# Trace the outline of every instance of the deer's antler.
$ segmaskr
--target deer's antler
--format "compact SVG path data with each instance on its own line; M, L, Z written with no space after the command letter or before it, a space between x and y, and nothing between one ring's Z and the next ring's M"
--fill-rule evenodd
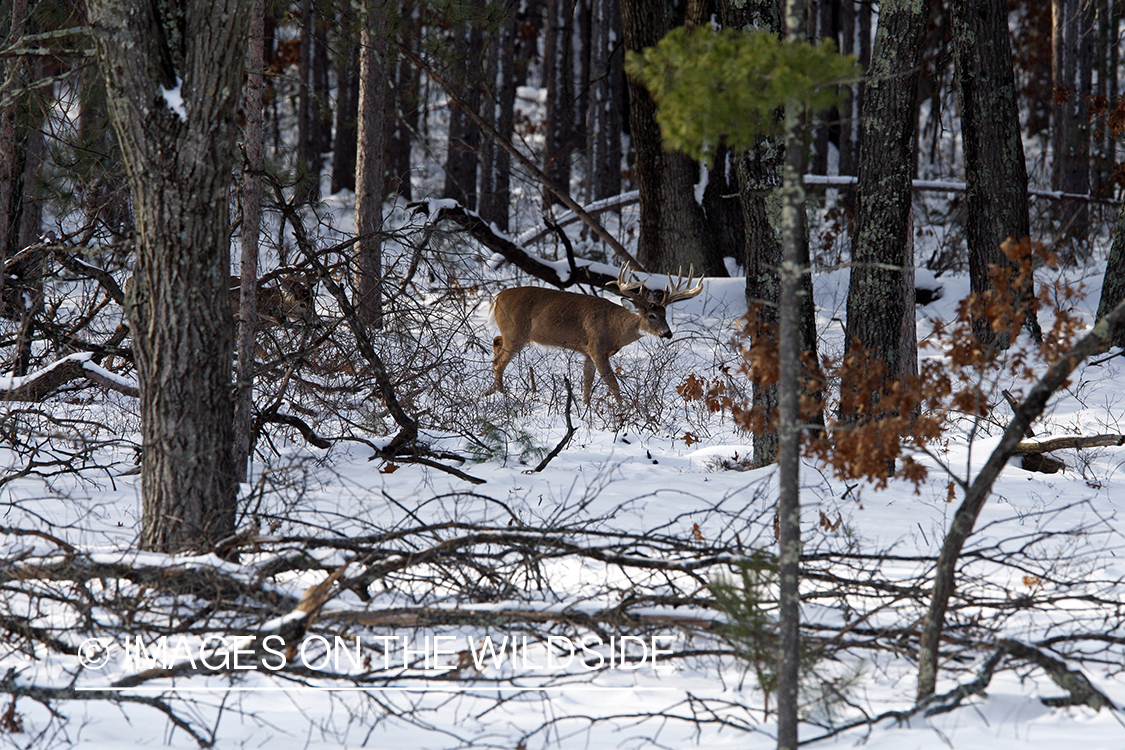
M666 307L673 303L691 298L701 293L703 289L702 281L694 287L690 287L694 277L694 271L692 266L689 266L689 276L685 285L682 273L682 266L675 283L671 283L665 288L662 300L660 304Z
M616 285L621 295L629 299L635 300L639 298L646 299L643 291L644 287L643 281L636 278L633 270L631 264L626 263L620 268L618 279L614 282L609 283Z

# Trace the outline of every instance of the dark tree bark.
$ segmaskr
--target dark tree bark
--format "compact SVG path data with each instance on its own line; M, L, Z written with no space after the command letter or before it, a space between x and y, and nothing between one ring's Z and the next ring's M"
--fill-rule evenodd
M331 122L327 104L327 71L328 61L326 40L322 37L325 31L325 20L320 6L312 0L301 0L301 41L298 71L299 79L297 123L298 128L296 193L302 202L314 202L320 199L320 175L323 164L323 154L329 145Z
M330 25L336 21L334 10L322 2L317 2L314 9L313 42L313 54L310 85L312 93L312 105L313 127L309 135L319 163L323 164L323 154L332 150L333 138L333 115L330 97L330 78L331 58L329 46ZM317 172L319 192L319 169Z
M515 67L518 61L516 46L516 13L512 9L497 28L495 37L488 46L488 58L489 100L492 106L486 106L482 115L487 119L490 115L494 118L490 124L497 134L509 142L513 131L517 82ZM494 224L504 232L509 229L510 189L510 156L502 145L491 139L484 139L481 148L481 184L478 211L485 220Z
M914 264L910 215L911 209L919 67L930 3L913 0L889 0L882 3L872 62L866 84L857 195L857 215L852 247L852 269L848 295L845 357L854 353L858 344L870 359L884 363L889 384L917 371L917 357L914 345L913 284ZM857 416L843 413L845 419ZM842 389L853 388L845 382Z
M674 273L678 268L690 265L704 275L725 275L725 268L700 204L695 200L694 187L698 180L698 164L682 154L664 152L659 126L655 120L655 105L642 84L629 77L628 82L630 128L635 156L634 171L640 199L640 233L637 252L638 259L648 271ZM621 0L623 35L626 49L638 52L657 43L673 27L671 3L664 0Z
M570 0L548 0L543 63L546 93L544 161L544 172L555 186L565 191L570 191L571 166L570 162L574 141L574 63L571 46L575 4ZM548 190L543 196L547 205L555 204L556 200Z
M1125 11L1118 0L1097 0L1097 56L1094 61L1097 75L1097 85L1096 98L1113 107L1120 97L1120 82L1117 72L1120 68L1121 28L1120 21ZM1098 127L1097 131L1094 170L1091 189L1094 195L1102 197L1113 194L1116 188L1118 169L1116 154L1119 135L1112 127Z
M337 39L340 49L337 62L337 95L335 115L335 132L331 187L333 194L342 190L355 190L360 59L359 32L352 6L346 3L341 13L342 28Z
M780 307L779 269L782 255L780 237L769 216L766 199L780 184L779 156L784 155L775 143L763 143L738 159L737 167L740 201L743 212L745 235L746 298L748 314L755 316L757 335L776 341ZM777 459L778 435L775 427L768 426L754 435L753 466L760 467L773 463ZM778 384L765 385L755 382L753 386L752 403L755 414L774 415L778 405Z
M624 115L625 77L623 69L624 52L622 44L620 0L593 0L591 8L590 81L587 121L588 200L593 201L618 195L622 189L622 138Z
M754 148L735 157L734 162L742 214L747 309L756 319L757 335L776 343L780 324L780 270L782 266L781 233L771 220L766 200L782 186L782 168L786 149L774 139L762 139ZM757 0L743 3L724 2L722 9L723 25L744 29L769 29L782 33L782 8L778 0ZM807 272L809 261L807 237L801 232L800 263L805 272L799 275L800 352L808 353L815 361L817 349L814 305L811 274ZM765 466L778 459L779 433L772 425L754 434L754 466ZM753 408L756 413L770 416L778 412L778 383L765 386L755 383L753 391ZM804 208L802 204L798 209L804 230Z
M355 308L362 322L376 328L382 327L382 265L381 261L384 182L385 121L387 117L387 77L388 73L386 25L387 15L384 0L370 0L361 11L362 21L357 166L355 272Z
M742 205L739 199L739 183L737 173L738 154L722 146L717 151L714 163L708 168L707 181L704 189L702 205L709 225L713 228L713 239L716 251L723 258L730 257L742 262L745 249L745 224Z
M829 173L829 155L830 145L840 145L840 111L834 108L818 114L814 119L811 140L812 147L807 171L812 174L825 175ZM843 5L850 4L851 0L821 0L812 3L809 9L810 23L808 34L810 39L830 39L837 43L837 48L842 50L843 16Z
M43 124L50 106L45 100L43 92L24 88L43 74L43 60L16 56L0 64L0 74L5 75L6 92L13 100L0 111L0 218L0 262L7 278L0 282L0 314L18 321L15 362L8 365L16 375L26 375L31 369L36 325L43 310L43 265L41 257L35 257L11 267L5 261L37 241L42 217L41 188L39 173L43 155ZM39 31L33 17L28 18L26 1L18 0L13 4L9 30L10 41Z
M1103 281L1102 291L1098 309L1098 318L1105 317L1125 299L1125 203L1123 203L1118 215ZM1114 331L1108 343L1113 346L1125 348L1125 328L1120 328Z
M39 241L42 227L43 211L43 183L41 173L44 161L45 141L43 124L47 118L49 105L44 102L41 96L37 96L28 115L31 121L23 138L23 156L22 199L20 208L17 247L23 249ZM30 63L32 80L45 78L44 60L40 58Z
M229 292L229 192L235 157L236 123L251 6L248 0L187 0L182 5L138 4L121 0L91 0L88 5L98 64L106 82L110 117L121 145L133 196L137 228L137 260L127 304L139 382L142 429L142 548L166 551L210 548L233 532L238 472L234 464L231 373L233 330Z
M872 16L871 3L852 0L843 0L841 15L841 53L845 55L855 54L863 70L868 70L871 59L871 30ZM839 174L844 175L856 175L860 135L860 114L863 110L863 82L858 82L848 87L851 94L840 107ZM854 208L854 189L840 191L845 205Z
M574 29L571 39L571 52L573 60L573 74L574 86L572 91L573 103L572 143L571 148L573 154L584 158L584 145L587 139L586 130L590 103L591 71L591 46L593 34L591 0L575 0ZM583 171L588 177L589 171L588 166Z
M966 185L964 224L968 248L971 290L981 294L993 286L990 267L1012 264L1001 251L1001 244L1009 237L1017 241L1030 236L1028 196L1028 179L1021 135L1008 26L1007 0L953 0L951 7L954 47L957 64L957 82L961 101L962 131ZM976 316L973 321L974 334L985 345L1007 348L1010 344L1009 335L995 333L988 317ZM1029 310L1028 328L1038 332L1034 310ZM1021 298L1033 297L1033 290L1020 290Z
M1090 188L1090 131L1087 124L1088 96L1091 92L1091 68L1094 8L1090 0L1052 0L1052 79L1053 86L1051 136L1053 189L1068 193L1087 194ZM1073 244L1071 252L1077 258L1088 254L1085 244L1089 230L1089 208L1086 200L1065 200L1056 203L1056 216L1062 236Z
M244 116L244 162L242 184L241 260L240 301L237 332L237 352L234 429L235 466L244 482L248 479L248 461L250 456L253 426L254 357L256 349L259 243L262 213L262 182L261 173L264 138L264 111L262 97L264 85L264 0L254 0L246 56L247 71L242 109Z
M924 152L928 165L940 167L942 160L942 145L948 131L945 113L949 107L953 86L954 71L952 49L952 25L946 3L931 3L930 17L924 41L919 86L919 108L924 101L928 104L920 115L917 127L919 140L915 153L915 176L918 172L917 166Z
M16 119L18 100L14 100L8 105L0 108L0 144L6 144L0 150L0 269L8 258L18 249L14 246L18 235L18 207L20 196L20 160L15 149L9 145L16 143ZM9 34L5 46L10 47L23 35L27 12L27 0L12 0ZM25 63L19 57L13 57L0 62L0 80L18 80L17 68ZM4 274L0 273L0 298L3 294Z
M392 48L388 53L388 62L392 67L391 75L392 85L388 105L393 111L387 121L386 148L386 170L389 190L408 201L412 199L411 173L412 169L411 150L414 134L419 131L421 113L420 70L407 56ZM412 0L399 6L398 33L396 45L415 55L420 52L422 23L417 4Z
M121 154L108 119L104 83L95 71L84 77L80 85L78 129L79 152L88 156L88 166L83 170L85 186L81 198L86 221L95 227L97 237L109 236L113 241L120 241L132 236L134 232L134 223L130 206L129 189Z
M476 209L478 197L477 168L481 137L479 128L466 110L470 109L475 113L479 113L481 98L478 78L481 66L465 66L465 60L481 60L483 52L481 27L478 16L483 7L483 0L470 0L466 6L467 17L460 19L454 30L453 54L450 60L452 85L456 88L460 103L451 106L449 128L448 154L446 163L444 191L445 197L453 199L472 209Z
M1012 43L1014 50L1014 59L1025 119L1025 130L1030 137L1049 134L1051 112L1052 68L1052 3L1041 0L1015 0L1013 10L1022 21L1013 27Z

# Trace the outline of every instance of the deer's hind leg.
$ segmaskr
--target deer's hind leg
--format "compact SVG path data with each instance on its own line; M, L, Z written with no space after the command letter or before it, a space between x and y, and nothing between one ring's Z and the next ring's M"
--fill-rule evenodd
M494 382L492 389L488 392L504 392L503 379L504 372L511 360L523 347L507 346L503 335L494 337L493 342L493 360Z

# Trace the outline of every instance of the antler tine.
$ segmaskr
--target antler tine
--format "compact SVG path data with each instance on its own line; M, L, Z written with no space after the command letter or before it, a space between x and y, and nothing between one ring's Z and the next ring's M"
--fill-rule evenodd
M631 264L625 262L620 269L618 279L614 282L610 282L616 285L622 295L628 298L635 298L643 295L643 281L635 277Z
M701 293L703 289L702 281L694 287L690 287L694 278L694 270L692 265L689 265L689 276L685 286L682 274L682 266L678 272L678 279L674 282L670 281L668 286L665 288L662 303L663 306L667 306L673 303L694 297Z

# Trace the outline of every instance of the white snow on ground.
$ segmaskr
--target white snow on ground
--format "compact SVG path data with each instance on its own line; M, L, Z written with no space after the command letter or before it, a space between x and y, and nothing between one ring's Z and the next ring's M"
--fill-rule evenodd
M439 630L380 630L429 666L397 686L366 693L321 690L327 683L300 684L259 669L230 677L176 677L129 690L131 695L196 700L193 718L216 732L217 746L296 748L352 746L451 747L517 747L523 733L550 724L531 738L528 747L658 747L769 748L775 727L752 672L730 658L702 657L678 660L670 671L649 662L591 672L579 661L550 657L538 646L512 650L481 672L448 670L484 636L523 645L517 628L479 632L457 627ZM451 475L410 464L386 474L363 447L335 448L326 453L293 444L280 459L307 468L305 495L289 511L293 521L334 534L359 535L406 520L535 525L547 519L588 520L598 529L717 539L737 525L746 545L772 545L773 470L724 471L718 462L752 452L751 438L732 429L729 417L701 416L668 388L666 413L657 428L612 430L604 413L580 414L574 441L539 474L528 473L517 452L460 468L488 482L473 488ZM1039 668L998 671L986 694L947 714L900 723L887 719L832 735L828 727L911 707L916 669L907 657L873 650L867 659L831 668L859 674L834 712L800 728L805 740L830 734L817 747L920 748L1119 748L1125 745L1125 727L1119 714L1082 707L1048 708L1038 700L1061 692ZM1038 532L1056 580L1103 582L1102 596L1122 598L1123 448L1061 453L1069 468L1056 475L1033 474L1011 465L1004 471L970 541L970 550L1015 547ZM920 573L913 555L934 555L960 496L946 503L948 476L924 456L933 473L919 491L899 481L880 491L833 481L825 468L806 461L801 482L807 550L845 549L900 556L883 570L903 577ZM49 489L29 477L5 486L6 524L34 528L37 514L58 525L67 541L108 561L124 559L170 566L208 563L233 573L245 568L209 557L174 559L131 552L139 522L139 476L122 476ZM742 301L742 279L708 281L705 293L674 310L674 342L644 341L616 355L627 379L653 353L672 353L683 371L712 376L715 362L733 362L727 342ZM62 741L95 748L197 745L158 712L142 705L76 700L55 704L69 719ZM1085 366L1036 427L1038 437L1120 431L1125 368L1119 358ZM551 592L539 605L543 611L595 612L613 603L606 591L629 591L630 582L608 566L562 559L547 565ZM138 669L120 643L111 643L104 668L79 670L75 658L26 659L10 653L0 666L20 684L100 688ZM1067 598L1010 616L1000 629L1004 636L1028 642L1085 627L1121 638L1121 612L1087 610L1080 598ZM972 436L968 419L957 423L936 451L955 474L970 478L999 438L999 427L985 424ZM847 273L836 271L816 278L824 352L838 355ZM519 425L541 446L553 446L565 431L560 417L531 396L521 406ZM1122 665L1114 657L1075 664L1113 701L1125 705ZM1020 596L1032 586L1017 573L986 564L973 570L977 592L990 585L994 595ZM948 319L967 289L966 279L941 277L946 296L920 311L919 338L927 336L931 319ZM45 709L25 697L17 703L27 733L3 737L24 746L48 722ZM172 641L173 658L224 658L214 646L241 648L237 642ZM352 611L394 606L395 596L366 603L346 591L326 605L328 610ZM810 603L804 616L823 622L843 622L838 602ZM938 693L972 678L973 663L943 669ZM656 648L699 648L672 626ZM869 619L872 627L908 627L899 611ZM287 593L297 596L321 577L292 575ZM543 361L557 370L581 366L573 358L549 357ZM56 548L44 541L22 536L18 542L43 553ZM489 395L498 417L512 413L504 396ZM380 718L390 711L413 710L418 722ZM817 525L820 512L843 521L835 532ZM464 375L488 386L487 363ZM652 607L647 613L684 615L684 609ZM502 600L469 608L528 606ZM513 684L484 678L519 673ZM452 435L448 449L465 450L463 440ZM1097 294L1081 304L1088 320ZM682 434L690 429L700 440L688 446Z

